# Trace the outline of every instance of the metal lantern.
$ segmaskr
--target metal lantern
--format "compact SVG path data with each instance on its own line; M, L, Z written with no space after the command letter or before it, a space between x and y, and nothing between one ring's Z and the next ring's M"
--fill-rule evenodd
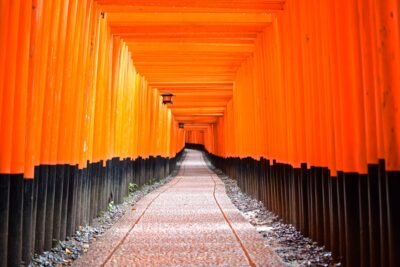
M174 95L170 93L163 93L162 95L161 93L163 104L172 104L173 102L172 103L172 98Z
M180 122L179 124L179 128L184 128L184 123Z

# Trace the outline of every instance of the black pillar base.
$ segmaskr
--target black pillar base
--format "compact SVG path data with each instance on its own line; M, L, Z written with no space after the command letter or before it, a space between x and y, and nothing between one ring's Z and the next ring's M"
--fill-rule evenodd
M34 179L24 179L24 188L23 211L23 228L22 251L22 257L23 265L29 264L30 260L33 255L32 238L33 239L33 221L34 189Z
M0 174L0 266L7 266L7 260L8 242L9 208L10 186L10 175L6 174Z
M7 266L20 266L22 258L22 237L23 215L24 184L23 175L12 174L10 177L10 194L9 217L8 242L8 257Z

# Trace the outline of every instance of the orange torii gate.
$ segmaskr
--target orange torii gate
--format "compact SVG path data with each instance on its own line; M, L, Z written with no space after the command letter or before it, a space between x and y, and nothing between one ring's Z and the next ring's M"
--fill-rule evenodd
M348 266L398 266L400 241L398 202L400 175L400 83L397 76L400 71L400 3L396 0L353 0L349 1L275 0L196 1L186 0L95 0L81 1L5 0L0 4L0 265L20 265L21 258L28 263L33 252L51 248L53 242L73 233L80 224L89 222L106 206L111 194L118 202L126 192L128 182L144 183L150 176L165 177L175 165L186 142L203 145L215 164L237 179L243 189L264 202L268 208L312 238L332 250L334 256ZM163 105L160 95L166 92L175 94L172 105ZM108 183L116 183L112 190Z

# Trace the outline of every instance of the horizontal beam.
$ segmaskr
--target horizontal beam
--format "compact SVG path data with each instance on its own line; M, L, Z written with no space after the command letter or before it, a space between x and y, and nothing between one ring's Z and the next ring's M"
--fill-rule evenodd
M188 131L189 130L206 130L211 126L216 124L218 122L193 122L191 123L184 123L184 129Z
M188 91L184 93L180 92L181 93L172 91L173 94L175 94L174 100L176 101L183 102L197 102L201 101L220 102L225 101L231 99L232 95L232 93L228 94L208 93L190 92L188 89Z
M206 44L210 43L221 44L254 44L255 38L224 38L202 37L195 37L191 36L183 37L176 37L156 36L158 35L150 36L131 36L127 37L123 35L119 35L123 40L128 43L133 42L151 42L172 43L176 42L185 43L195 43Z
M152 55L133 55L132 58L135 66L151 66L155 65L164 66L171 66L194 65L203 65L230 66L234 66L241 65L246 58L246 55L234 57L235 56L229 57L216 56L212 57L209 55L202 55L201 57L193 55L188 56L166 55L158 55L159 57Z
M196 39L202 40L209 39L214 39L218 40L223 39L237 39L235 40L246 39L253 40L258 37L256 33L232 33L202 32L192 32L180 33L168 31L169 32L157 32L159 33L151 32L147 32L137 33L131 32L119 34L118 36L127 41L132 40L142 40L146 39L153 40L157 40L161 39L164 41L174 40L176 39L182 41Z
M174 100L173 101L174 104L167 106L172 110L186 111L189 110L189 112L192 108L198 110L204 110L208 111L211 110L213 111L218 110L218 112L222 111L226 109L226 103L229 101L210 101L209 103L202 101L196 101L198 102L190 101L185 102L187 103L178 102Z
M177 13L186 12L197 13L201 12L212 13L251 13L270 12L272 13L277 11L284 10L283 5L272 5L267 8L262 9L260 8L252 8L248 6L240 9L232 8L212 8L214 9L206 8L198 8L190 7L192 8L182 7L171 7L149 6L132 6L110 5L102 5L101 9L108 13L131 12L138 13L136 12L159 13Z
M209 60L225 62L231 60L237 61L242 60L248 55L246 54L241 55L237 53L223 54L222 53L216 54L195 53L167 54L157 54L157 55L150 53L144 54L130 54L135 62L141 62L145 61L150 62L150 61L159 62L169 62L174 60L179 59L179 61L183 60L188 61L205 61Z
M172 91L176 93L176 94L185 95L185 94L192 95L197 95L195 94L203 95L201 94L208 95L219 95L230 96L234 93L233 92L231 88L226 88L228 89L221 87L222 88L216 87L183 87L179 88L179 87L168 86L166 87L152 86L152 88L154 88L158 89L160 93Z
M209 88L216 87L222 87L228 89L232 89L233 87L233 82L211 82L205 83L207 82L202 83L190 82L186 82L166 83L158 82L154 82L152 83L147 83L151 86L166 87L183 88L187 87L196 88L200 88L200 89L205 87Z
M210 112L208 113L204 112L202 113L193 113L187 114L175 113L171 114L175 117L175 116L188 115L194 116L198 115L214 117L223 117L224 115L224 113L222 112L216 112L212 113Z
M210 125L211 124L205 123L207 124L203 123L194 123L189 125L190 124L185 125L185 127L184 127L186 131L195 130L207 130Z
M141 62L139 63L135 62L135 66L140 69L151 68L152 68L156 67L161 69L166 68L177 68L182 67L191 68L189 67L198 68L238 68L241 64L241 62L224 62L226 63L218 62L189 62L183 61L185 62L178 61L180 62Z
M223 112L215 113L208 113L202 112L204 113L197 113L185 114L173 113L173 115L174 117L179 116L185 115L196 116L205 116L216 117L220 117L224 116L224 113Z
M195 102L191 101L183 102L173 101L173 104L168 107L172 110L181 110L187 108L209 108L211 107L216 108L225 109L229 100L221 101L212 101L214 100L209 101L203 100L205 101L201 101Z
M139 73L145 76L148 81L153 82L186 82L188 81L199 82L228 81L233 81L235 78L235 73L219 73L221 74L215 73L202 73L198 74L194 73L169 73L171 74L165 73L150 73L142 72L138 70Z
M185 83L186 82L199 82L197 83L206 82L219 82L217 81L224 82L228 82L233 81L235 77L223 76L225 77L217 76L211 76L187 77L167 77L161 76L163 77L157 76L146 76L146 78L149 82L150 83L155 83L159 82L163 83L170 82L170 83L179 82Z
M148 80L149 80L151 76L152 78L169 79L170 81L174 81L174 79L180 79L195 78L204 79L209 81L216 80L227 81L224 79L228 79L230 81L234 80L235 76L235 72L227 73L197 73L199 74L193 73L177 73L179 72L173 73L148 73L142 72L138 70L139 73L145 75ZM195 81L197 80L192 80Z
M214 116L208 116L200 115L194 116L194 115L192 116L175 116L174 119L177 120L183 121L196 120L216 120L219 119Z
M207 117L199 117L193 116L195 117L182 118L181 116L177 116L173 118L178 122L189 123L215 123L218 121L218 117L213 116Z
M168 25L164 24L154 25L137 25L117 24L115 23L110 25L111 32L115 35L130 34L136 34L140 33L143 34L150 33L155 34L170 33L181 34L204 33L219 33L224 34L228 33L249 34L255 34L263 32L265 29L266 25L236 25L232 24L220 25L203 25L195 23L190 25Z
M187 115L188 113L197 114L202 114L204 115L209 114L222 113L227 109L224 107L192 107L194 108L189 107L186 107L182 108L177 108L173 109L174 114L183 113L184 113ZM170 105L169 108L172 108L173 106L174 105Z
M195 23L201 23L205 25L222 24L258 24L267 25L273 21L273 16L269 13L217 13L193 12L191 13L187 12L165 13L137 12L112 12L107 14L108 21L111 25L115 24L124 25L129 24L133 25L144 24L185 24L189 25Z
M190 70L191 69L172 68L169 71L165 70L160 70L155 67L155 68L150 70L148 69L143 69L139 67L137 67L138 72L144 74L145 76L152 75L161 75L178 76L182 75L197 76L203 76L212 75L214 76L219 75L226 76L228 75L235 76L236 72L237 71L231 70L214 70L210 68L209 70L204 70L200 69L198 70L194 69Z
M237 71L237 67L235 66L228 66L230 65L224 66L198 66L194 69L187 68L187 66L185 65L171 66L162 66L157 65L151 66L145 66L141 65L141 66L136 65L137 68L143 71L150 72L154 72L155 69L158 72L170 72L179 70L181 72L191 72L195 71L206 72L206 71L223 72L229 71L229 72L233 71Z
M193 98L202 99L207 99L226 98L231 98L233 94L233 91L229 90L194 90L194 91L189 88L188 88L184 90L177 90L173 89L169 88L171 89L159 89L159 93L163 93L170 92L174 94L176 99L189 99Z
M191 1L188 0L184 1L175 1L171 0L165 1L154 1L134 0L136 1L128 0L97 0L97 4L101 5L101 9L107 12L183 12L223 12L221 13L230 12L240 13L249 12L257 12L283 10L285 1L283 0L262 0L252 1L248 0L236 1L223 1L219 0L217 1L213 0Z
M187 123L186 126L185 124L186 128L195 127L203 127L208 128L210 125L210 123L203 123L199 122L196 122L192 123Z
M148 42L127 42L129 49L133 54L148 53L168 53L175 52L179 55L189 51L189 53L196 52L208 53L216 52L224 54L235 53L253 53L254 49L254 45L250 44L217 44L210 43L206 45L199 43L170 43Z

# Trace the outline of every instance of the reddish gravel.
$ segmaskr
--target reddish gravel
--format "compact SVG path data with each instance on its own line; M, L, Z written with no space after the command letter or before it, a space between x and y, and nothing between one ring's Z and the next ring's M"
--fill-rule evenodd
M224 183L206 166L201 153L193 150L188 151L179 173L173 180L144 197L101 237L96 240L90 247L87 253L75 262L73 266L222 266L285 266L277 255L265 245L263 238L259 235L255 229L231 202L226 193Z

